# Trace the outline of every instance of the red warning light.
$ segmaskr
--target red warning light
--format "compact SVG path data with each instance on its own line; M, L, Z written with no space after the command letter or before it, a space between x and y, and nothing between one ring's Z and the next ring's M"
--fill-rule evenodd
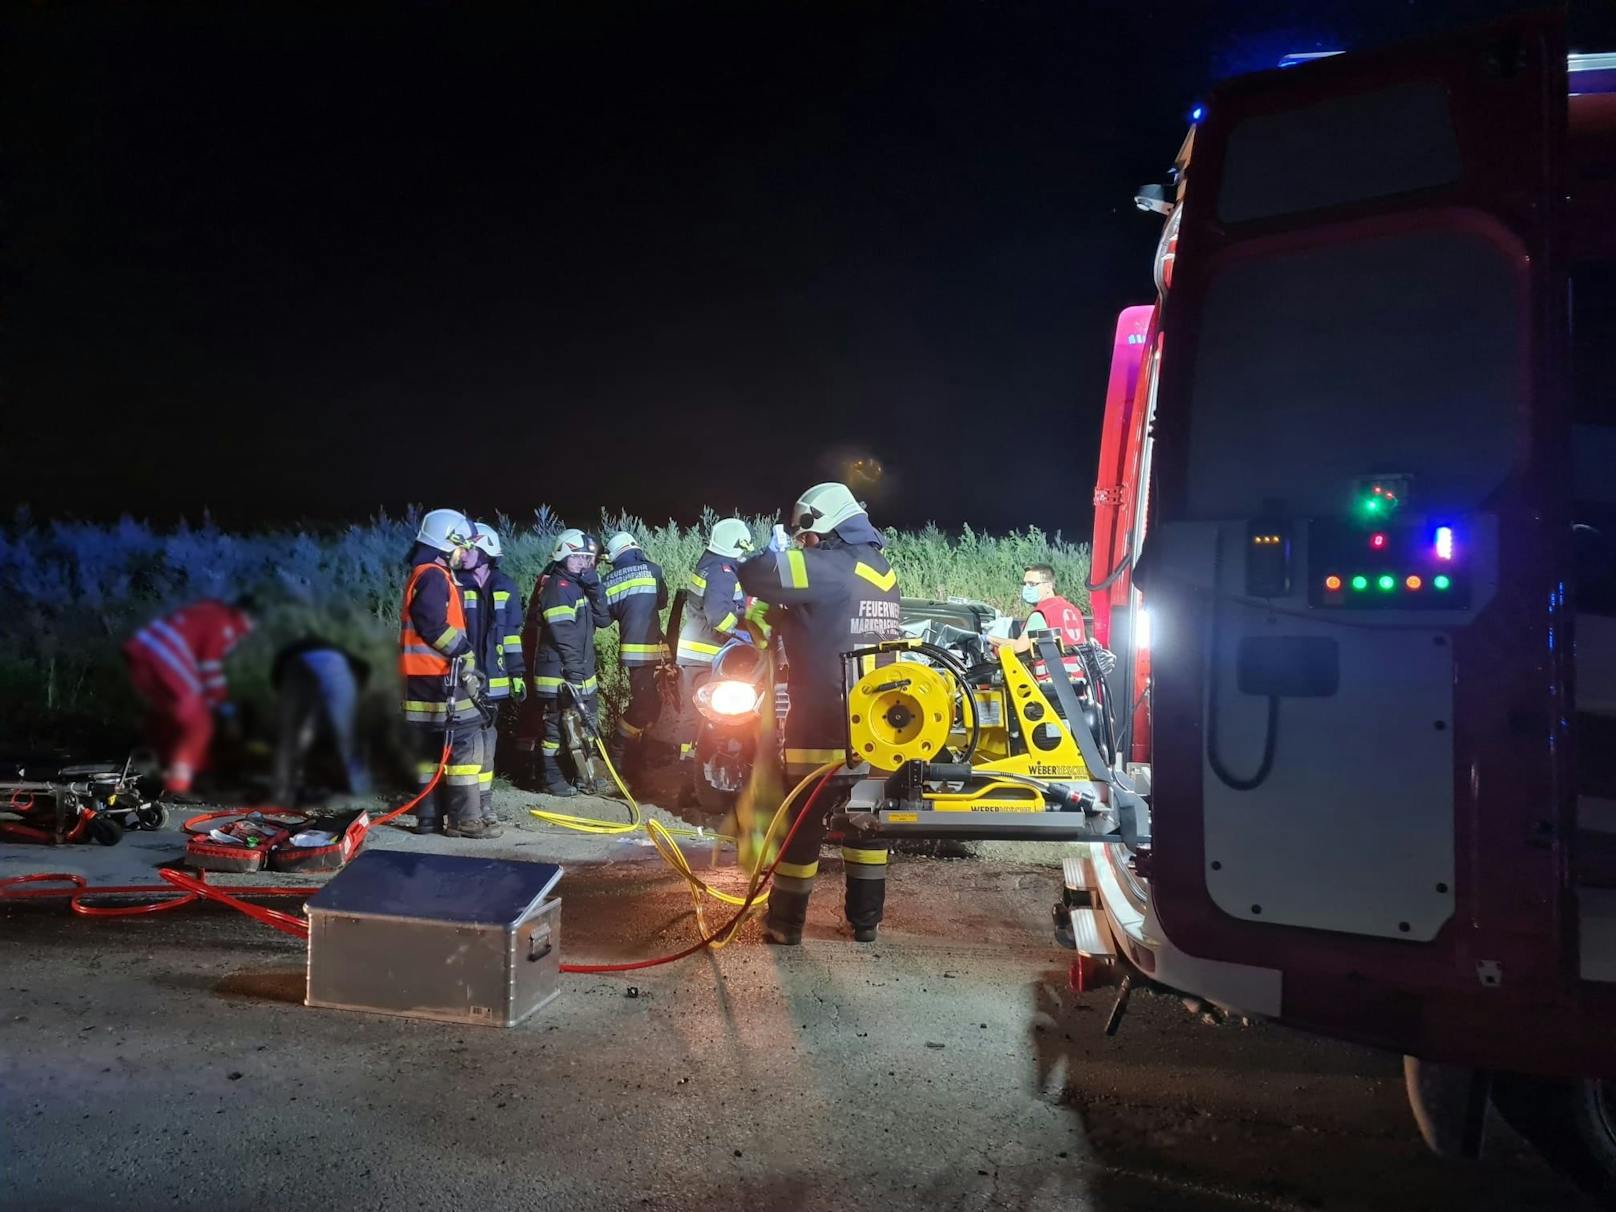
M1369 542L1370 547L1374 550L1378 551L1386 548L1388 540L1386 534L1381 532L1376 532L1371 535Z

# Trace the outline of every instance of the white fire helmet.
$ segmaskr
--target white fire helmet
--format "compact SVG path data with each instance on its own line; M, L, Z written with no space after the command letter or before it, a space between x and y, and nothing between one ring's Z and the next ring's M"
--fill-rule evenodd
M811 487L801 495L793 508L790 525L793 534L799 535L809 533L828 536L840 524L854 517L863 515L867 512L846 485L836 482L826 482Z
M502 546L499 534L490 526L480 521L473 524L475 532L472 541L473 545L479 548L492 560L499 560L502 556Z
M606 559L614 562L625 552L632 549L639 549L641 545L634 535L625 531L614 534L608 539L605 550Z
M551 552L551 561L560 562L572 556L594 556L590 549L588 537L578 528L569 528L560 533Z
M747 523L738 518L726 518L717 522L713 527L707 547L708 551L724 556L737 557L753 550L753 544L751 530Z
M435 509L424 515L416 538L418 542L447 553L470 546L474 531L473 524L459 511L451 509Z

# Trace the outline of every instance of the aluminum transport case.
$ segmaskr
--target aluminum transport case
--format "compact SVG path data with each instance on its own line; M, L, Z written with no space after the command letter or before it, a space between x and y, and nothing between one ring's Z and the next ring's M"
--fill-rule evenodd
M545 900L563 872L551 864L393 851L363 852L308 901L307 1005L491 1026L513 1026L550 1001L558 991L560 900Z

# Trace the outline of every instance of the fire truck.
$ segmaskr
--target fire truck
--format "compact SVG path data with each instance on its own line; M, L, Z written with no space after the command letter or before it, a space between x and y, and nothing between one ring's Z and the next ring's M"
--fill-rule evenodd
M1389 50L1322 57L1221 83L1197 112L1167 180L1138 190L1137 204L1166 218L1155 260L1156 303L1122 312L1116 331L1095 500L1092 600L1097 637L1119 656L1107 693L1128 712L1125 766L1150 805L1137 847L1093 846L1067 869L1068 905L1090 946L1126 973L1245 1014L1402 1053L1414 1117L1433 1149L1474 1156L1491 1108L1584 1184L1611 1198L1616 1181L1616 55L1568 55L1559 18L1537 14Z

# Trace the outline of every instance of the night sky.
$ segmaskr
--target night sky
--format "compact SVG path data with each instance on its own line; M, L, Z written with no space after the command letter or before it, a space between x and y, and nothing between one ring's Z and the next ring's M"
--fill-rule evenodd
M691 521L702 505L773 513L847 454L873 453L889 472L871 507L877 523L1057 527L1086 536L1111 327L1121 306L1148 300L1157 221L1132 210L1133 187L1164 174L1193 104L1218 77L1271 65L1285 51L1369 45L1518 7L1507 3L1320 2L1212 4L610 4L593 0L515 15L434 3L334 14L316 9L44 5L8 14L2 74L5 204L0 502L51 515L213 516L230 524L341 520L418 501L523 515L541 501L586 521L602 506Z

